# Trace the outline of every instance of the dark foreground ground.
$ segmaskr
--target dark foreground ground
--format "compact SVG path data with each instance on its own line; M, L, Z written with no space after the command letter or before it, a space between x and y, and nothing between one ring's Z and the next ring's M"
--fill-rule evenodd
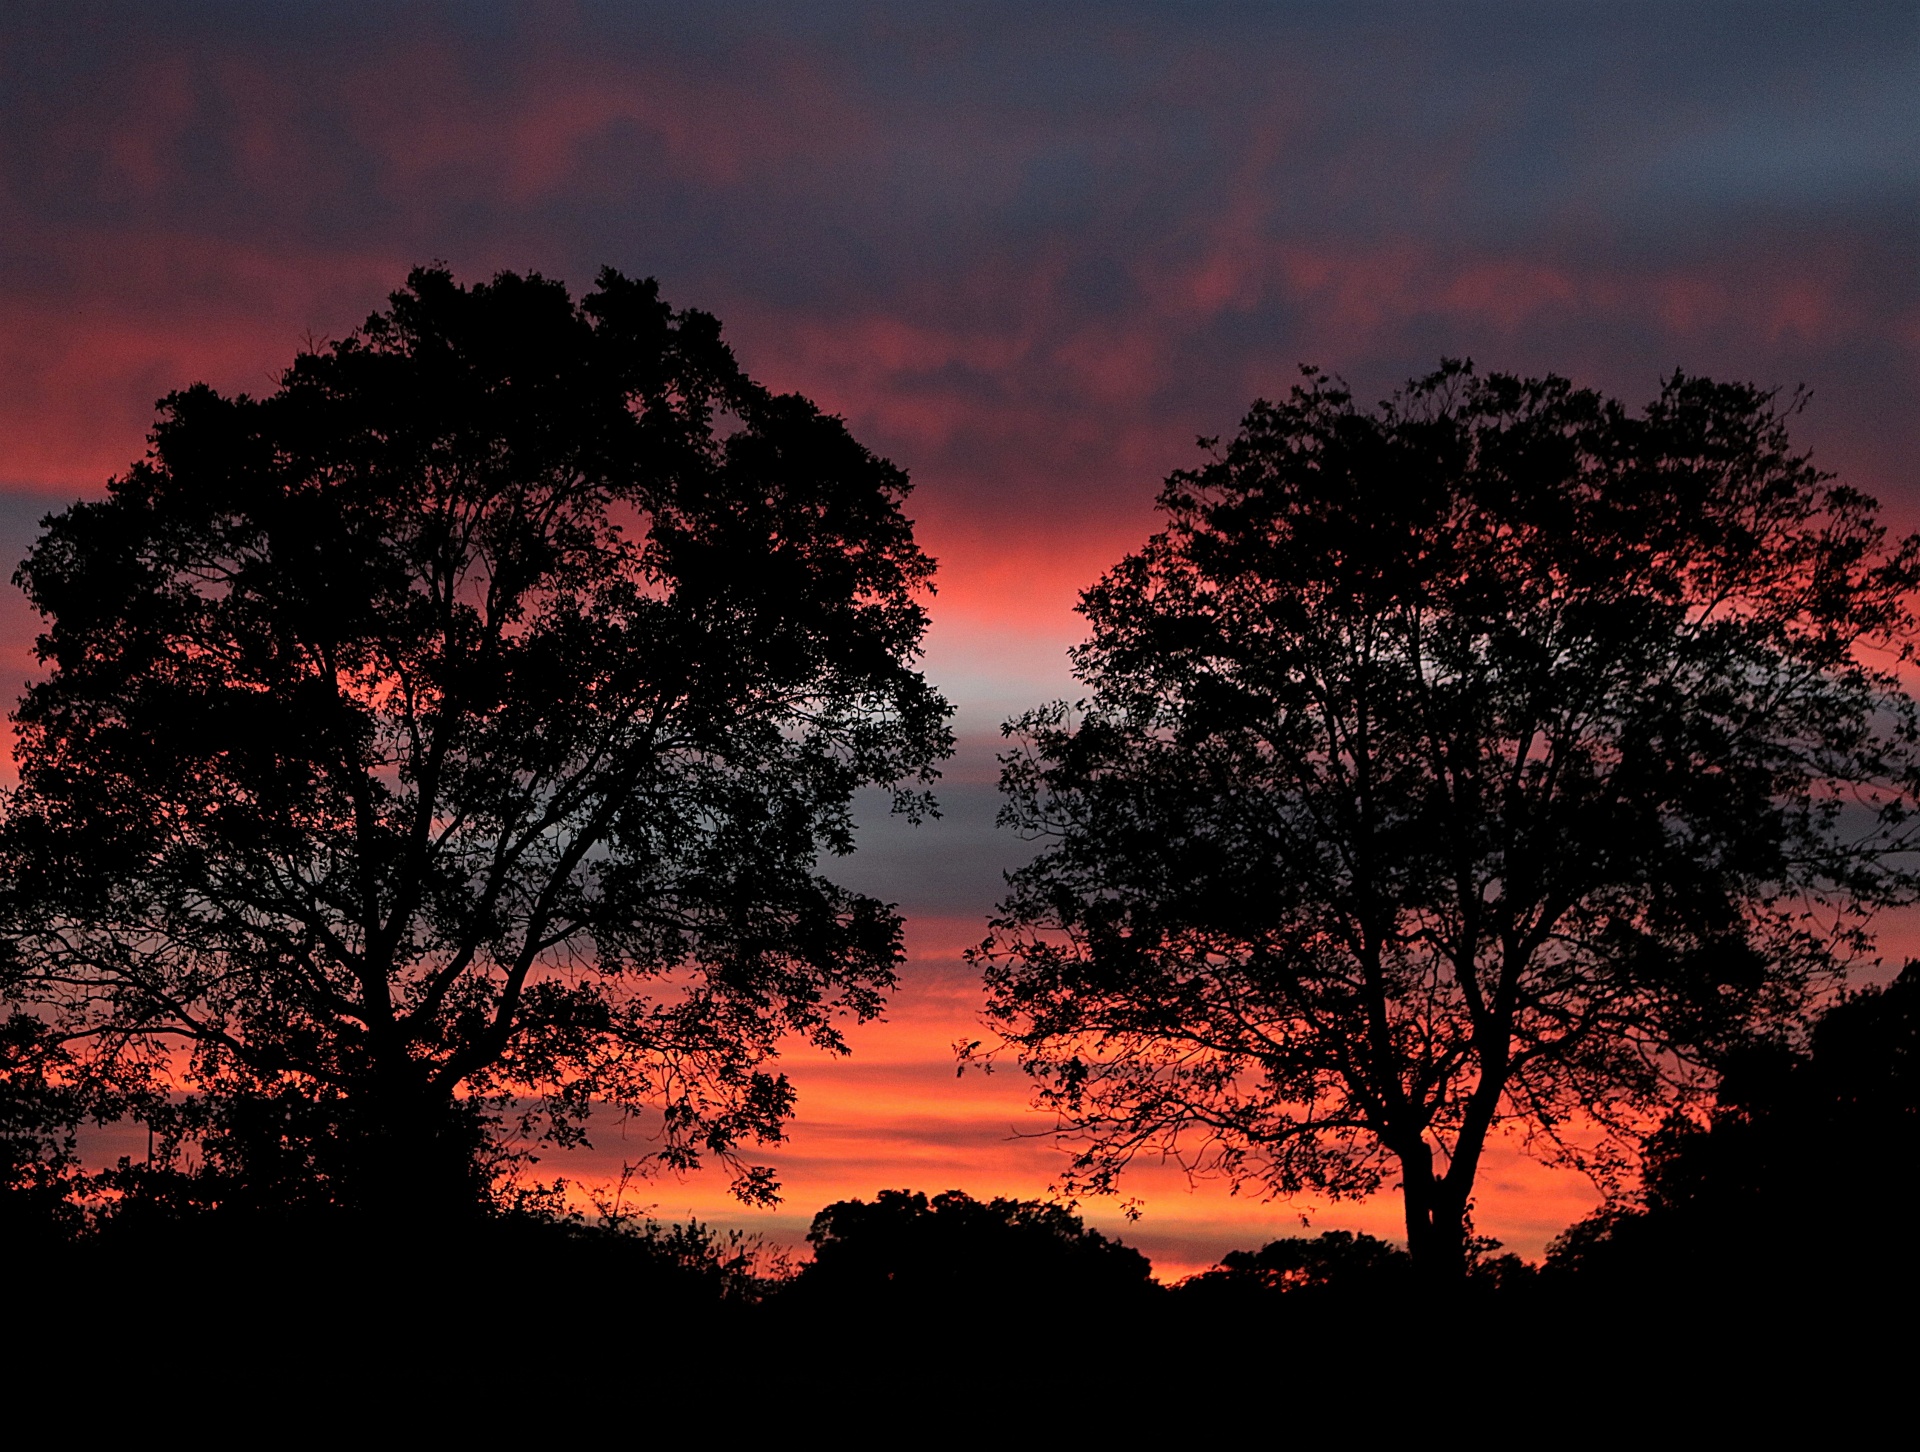
M1853 1443L1881 1416L1912 1425L1915 1291L1911 1274L1817 1276L1783 1263L1733 1275L1726 1264L1586 1275L1515 1274L1439 1291L1402 1281L1276 1287L1227 1277L1173 1288L961 1267L757 1281L719 1256L641 1236L498 1224L457 1234L379 1234L312 1226L265 1236L228 1226L175 1227L165 1236L42 1248L10 1256L8 1383L15 1408L38 1407L79 1431L164 1424L210 1438L334 1445L374 1435L434 1443L654 1441L669 1430L723 1445L794 1437L1122 1446L1173 1435L1210 1442L1674 1445L1793 1430Z

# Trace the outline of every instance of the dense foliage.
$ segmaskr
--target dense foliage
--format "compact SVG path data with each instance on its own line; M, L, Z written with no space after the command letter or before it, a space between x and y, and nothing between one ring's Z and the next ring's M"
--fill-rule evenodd
M93 1108L95 1115L113 1112L106 1105L94 1102L74 1083L73 1066L57 1037L40 1018L17 1012L0 1023L0 1242L16 1247L37 1247L69 1237L81 1227L81 1211L76 1196L81 1168L78 1152L78 1130Z
M1913 1285L1920 1263L1910 1225L1920 1141L1920 966L1910 964L1890 985L1853 994L1820 1016L1803 1049L1781 1044L1751 1045L1730 1064L1711 1111L1702 1117L1675 1117L1652 1140L1638 1193L1572 1227L1549 1248L1548 1273L1621 1290L1774 1294L1784 1287L1825 1284L1884 1289Z
M1055 1203L1001 1198L981 1202L956 1189L934 1196L903 1190L882 1190L872 1202L849 1200L828 1205L815 1216L807 1237L814 1251L795 1289L805 1297L838 1301L883 1299L926 1304L1083 1304L1140 1298L1153 1288L1150 1262L1142 1253L1087 1227L1071 1209Z

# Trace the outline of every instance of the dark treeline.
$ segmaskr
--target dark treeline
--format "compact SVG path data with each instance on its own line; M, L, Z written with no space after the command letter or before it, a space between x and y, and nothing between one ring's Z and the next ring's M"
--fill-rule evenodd
M802 397L774 395L742 372L713 320L610 270L587 297L511 272L470 288L424 268L352 337L300 356L265 398L189 389L163 400L150 451L95 500L53 516L16 578L47 623L15 721L19 778L0 815L0 1226L20 1303L81 1320L134 1307L258 1360L294 1339L443 1359L476 1327L524 1334L610 1313L652 1323L645 1355L699 1361L715 1327L784 1338L786 1371L823 1375L853 1335L868 1355L941 1357L984 1324L1020 1326L1061 1356L1155 1356L1195 1370L1249 1345L1361 1381L1441 1373L1450 1336L1474 1366L1530 1336L1660 1314L1779 1325L1788 1306L1885 1303L1912 1288L1918 969L1860 990L1875 913L1919 898L1920 712L1903 684L1916 656L1920 539L1890 540L1871 499L1818 471L1787 435L1800 400L1676 373L1639 412L1556 377L1520 379L1453 362L1370 410L1316 371L1162 491L1163 528L1082 596L1091 634L1072 659L1088 695L1008 722L1003 824L1039 840L972 956L988 987L987 1033L960 1060L1015 1058L1074 1153L1062 1195L1108 1192L1143 1153L1269 1196L1400 1193L1405 1243L1333 1231L1245 1248L1176 1286L1063 1204L896 1190L820 1210L801 1264L737 1234L569 1210L564 1185L535 1177L542 1148L581 1145L595 1107L650 1114L662 1132L645 1171L724 1166L747 1204L777 1197L776 1168L755 1162L795 1111L781 1046L845 1052L844 1027L879 1015L903 959L900 915L821 870L854 846L854 794L881 787L909 820L930 813L951 710L918 669L932 569L904 512L909 480ZM1611 1200L1530 1266L1474 1230L1480 1155L1503 1124L1615 1185ZM104 1167L80 1161L84 1125L144 1126L151 1150Z
M243 1297L364 1303L366 1286L326 1288L342 1259L381 1258L401 1298L411 1276L454 1292L478 1259L513 1258L517 1294L545 1303L609 1296L657 1306L772 1318L846 1313L911 1320L961 1305L988 1305L1014 1314L1100 1307L1132 1319L1219 1317L1242 1329L1278 1318L1360 1311L1428 1294L1401 1245L1345 1230L1290 1237L1225 1255L1214 1269L1169 1285L1153 1281L1149 1259L1057 1203L894 1191L821 1209L808 1236L810 1254L798 1261L752 1238L614 1213L567 1212L553 1195L501 1201L490 1215L458 1225L422 1220L407 1205L369 1216L319 1204L303 1183L240 1184L215 1154L193 1164L128 1162L89 1172L74 1158L74 1098L46 1078L46 1033L17 1018L6 1036L0 1133L5 1155L4 1234L20 1269L30 1256L50 1279L77 1285L188 1256ZM1920 1155L1920 968L1910 967L1886 988L1857 992L1819 1018L1803 1051L1758 1047L1728 1071L1716 1105L1700 1118L1673 1117L1650 1142L1641 1190L1564 1231L1538 1265L1475 1240L1463 1293L1483 1308L1602 1307L1675 1299L1698 1308L1861 1302L1920 1289L1920 1265L1910 1228L1914 1158Z

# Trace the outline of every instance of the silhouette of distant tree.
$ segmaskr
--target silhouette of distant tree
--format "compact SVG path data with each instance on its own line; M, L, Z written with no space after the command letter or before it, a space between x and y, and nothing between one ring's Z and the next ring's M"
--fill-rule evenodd
M40 1019L18 1012L0 1023L0 1243L15 1248L64 1238L78 1228L79 1214L72 1197L79 1165L76 1130L86 1115L89 1099L66 1080L67 1059L57 1038Z
M1445 1280L1465 1272L1474 1181L1490 1133L1516 1119L1555 1154L1625 1153L1636 1126L1683 1096L1730 1042L1788 1013L1864 944L1871 910L1909 896L1915 711L1897 676L1910 656L1920 541L1888 546L1872 500L1825 477L1790 446L1787 409L1762 390L1675 375L1642 414L1554 377L1523 380L1451 363L1370 412L1314 371L1282 403L1256 403L1232 443L1164 487L1165 528L1082 596L1092 635L1073 657L1090 696L1009 722L1003 820L1045 845L1011 888L981 950L993 1020L1081 1148L1076 1183L1104 1189L1138 1152L1164 1152L1279 1193L1369 1194L1397 1170L1414 1261Z
M1549 1248L1548 1271L1632 1288L1714 1280L1770 1297L1795 1288L1911 1284L1920 1263L1909 1227L1915 1187L1912 1165L1920 1160L1920 965L1909 964L1892 984L1847 996L1817 1020L1803 1051L1779 1043L1751 1045L1729 1064L1714 1105L1704 1119L1676 1115L1650 1142L1639 1195L1574 1225Z
M1257 1251L1232 1251L1223 1256L1218 1267L1182 1282L1178 1289L1188 1298L1254 1294L1335 1293L1366 1295L1402 1290L1412 1282L1412 1259L1401 1247L1368 1234L1335 1230L1312 1237L1286 1237L1270 1242Z
M919 1192L886 1189L872 1201L836 1201L816 1214L808 1234L815 1258L802 1272L797 1287L803 1296L860 1299L883 1296L961 1304L971 1301L1048 1300L1064 1305L1143 1296L1154 1290L1149 1260L1139 1252L1090 1229L1071 1211L1054 1203L998 1198L983 1203L955 1189L930 1198Z
M1256 1251L1229 1251L1212 1270L1185 1279L1176 1288L1184 1302L1227 1309L1252 1309L1273 1295L1305 1295L1318 1305L1337 1301L1360 1310L1367 1303L1409 1292L1416 1286L1412 1257L1397 1244L1360 1232L1333 1230L1314 1237L1287 1237L1271 1241ZM1469 1242L1465 1268L1468 1278L1484 1289L1500 1290L1530 1283L1537 1272L1517 1255L1501 1252L1498 1241L1476 1237Z
M931 567L900 508L908 480L798 395L773 396L740 372L711 315L669 310L653 285L609 271L577 306L559 283L507 273L471 289L425 268L355 335L297 358L271 397L224 397L201 385L164 399L149 453L95 501L54 516L17 577L49 624L38 646L49 673L17 710L21 782L4 816L6 993L41 1016L99 1080L194 1085L214 1168L339 1202L472 1204L484 1195L506 1105L540 1107L543 1131L569 1140L594 1101L664 1117L662 1157L676 1166L719 1155L749 1198L772 1194L770 1170L740 1163L740 1146L777 1137L794 1095L769 1063L787 1036L840 1050L840 1024L877 1013L901 952L897 915L820 875L817 855L851 850L850 795L878 783L914 816L949 741L946 705L915 669Z

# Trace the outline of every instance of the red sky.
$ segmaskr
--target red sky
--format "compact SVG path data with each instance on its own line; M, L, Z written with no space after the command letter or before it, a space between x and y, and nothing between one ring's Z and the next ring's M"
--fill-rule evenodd
M78 4L10 12L0 26L0 543L17 559L40 512L91 491L138 453L156 396L191 380L262 391L306 339L344 335L419 261L442 258L465 276L532 267L584 287L601 263L659 277L671 301L716 311L750 372L844 414L860 438L913 471L922 539L943 565L926 667L961 710L945 820L916 834L878 823L846 874L907 910L912 961L888 1022L857 1032L849 1061L793 1060L801 1113L780 1153L789 1206L763 1218L728 1208L716 1177L647 1186L660 1211L760 1224L791 1238L824 1200L891 1186L1037 1195L1056 1164L1015 1076L955 1078L948 1046L971 1031L976 992L960 962L1018 849L992 831L991 736L1007 714L1068 691L1075 592L1146 533L1159 479L1310 359L1376 394L1449 354L1517 370L1553 369L1638 400L1673 366L1815 389L1800 435L1821 462L1880 494L1897 523L1920 519L1920 18L1910 5L1671 7L1131 5L1090 6L758 6ZM1272 1206L1143 1172L1143 1219L1122 1231L1175 1273L1300 1224L1394 1228L1397 1205ZM1479 1227L1530 1254L1594 1200L1590 1187L1507 1155L1488 1168ZM0 670L22 679L31 622L15 596L0 604ZM617 1138L579 1172L610 1174Z

